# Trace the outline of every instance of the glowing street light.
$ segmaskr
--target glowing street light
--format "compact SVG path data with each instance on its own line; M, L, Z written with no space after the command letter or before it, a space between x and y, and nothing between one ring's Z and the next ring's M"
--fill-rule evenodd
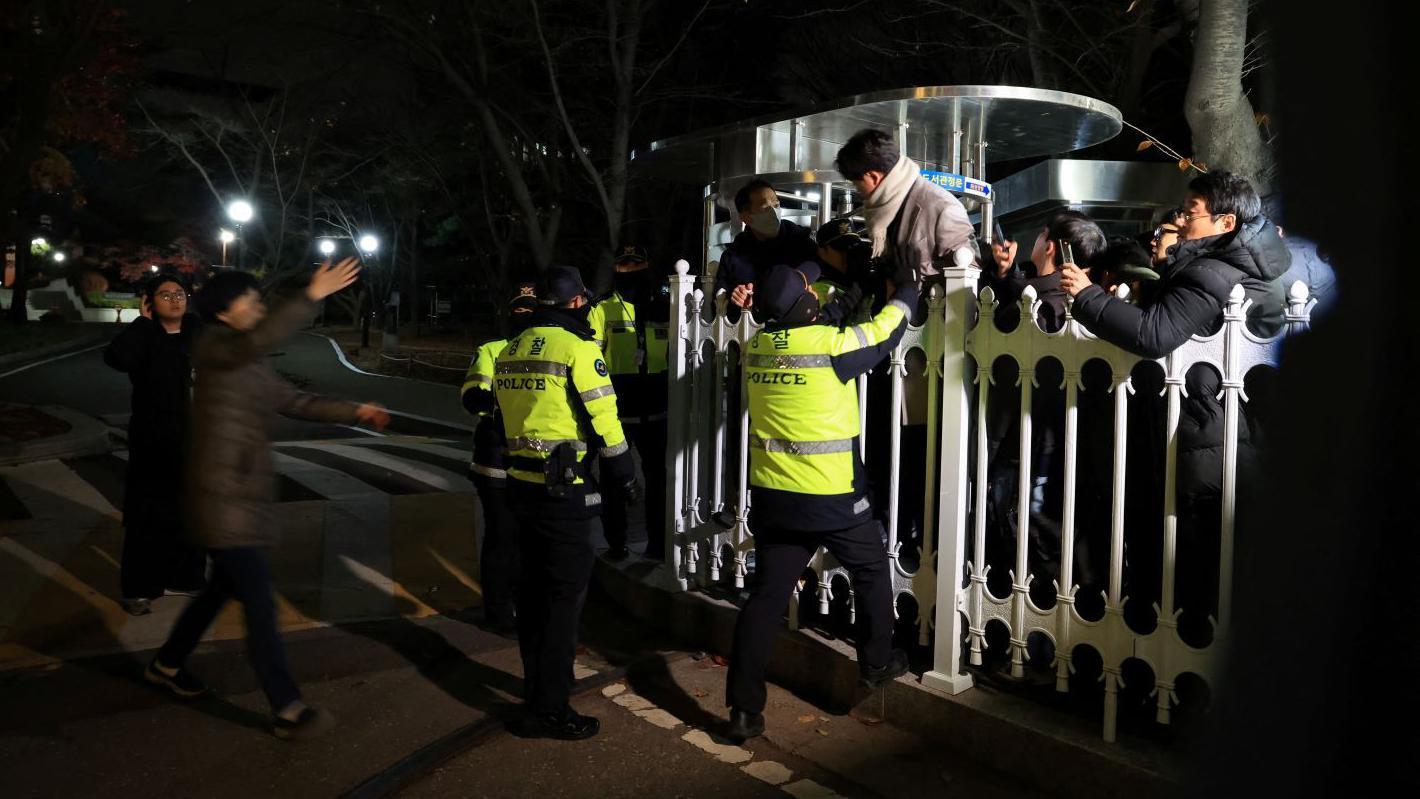
M159 272L159 266L156 264L150 264L150 272L155 273Z
M219 230L219 239L222 245L222 262L225 266L227 262L227 246L236 239L235 234L230 230L224 228Z
M319 240L318 248L321 254L327 257L331 256L334 252L336 248L336 244L334 240L327 238Z
M239 225L244 224L252 219L254 214L254 210L251 204L244 200L235 200L228 205L227 209L227 213L230 218Z
M55 251L52 256L53 261L57 263L62 263L66 260L66 256L63 252Z
M358 247L365 255L372 255L378 250L379 244L379 240L375 235L369 234L363 234L358 241Z

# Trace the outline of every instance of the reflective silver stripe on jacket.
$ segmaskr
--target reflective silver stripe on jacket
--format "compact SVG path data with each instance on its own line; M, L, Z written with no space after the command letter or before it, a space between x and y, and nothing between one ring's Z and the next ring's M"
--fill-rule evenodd
M568 365L549 361L529 361L513 361L496 364L495 373L501 375L507 374L534 373L546 374L565 377L568 373Z
M778 369L805 368L832 367L832 358L828 355L772 355L752 354L747 357L747 366L752 367Z
M766 439L750 436L750 446L770 452L797 455L811 455L841 453L853 451L853 439L832 440L824 441L792 441L781 439Z
M585 495L585 506L589 506L598 505L602 503L602 496L598 493L589 493Z
M575 452L586 452L587 446L584 442L574 439L544 439L520 437L516 437L507 440L507 446L510 451L517 450L530 450L538 452L550 452L559 445L566 444L570 445Z
M491 375L478 374L468 379L465 384L465 387L474 386L484 386L491 385L492 381Z
M486 466L476 463L471 463L470 468L472 472L491 478L500 479L506 479L507 475L506 470Z
M861 348L866 348L871 346L867 333L863 329L861 325L854 325L851 329L857 337Z
M624 441L616 445L608 447L604 447L600 449L600 454L604 457L610 458L619 455L628 451L629 447L628 442Z
M612 321L607 324L609 329L618 331L627 330L635 330L636 326L634 322L624 321Z
M589 402L599 398L614 394L614 387L609 384L601 387L580 393L579 396L583 402Z

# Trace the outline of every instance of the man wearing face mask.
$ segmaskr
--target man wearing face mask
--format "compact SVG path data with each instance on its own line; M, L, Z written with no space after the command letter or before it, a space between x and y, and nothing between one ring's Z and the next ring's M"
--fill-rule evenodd
M798 264L815 259L816 249L809 229L779 217L779 200L773 185L761 179L755 179L744 185L735 194L735 206L740 220L746 229L738 235L721 256L719 270L716 275L716 289L729 291L731 303L740 308L748 307L754 284L770 267L780 264Z
M508 302L507 337L490 340L479 347L470 365L461 392L463 408L480 419L475 432L471 467L472 477L483 511L484 525L480 558L484 608L482 628L509 638L516 635L515 611L516 579L518 564L515 524L506 503L506 443L503 437L501 418L493 391L495 362L511 338L515 338L526 329L537 306L536 285L530 282L518 284Z
M769 269L751 302L770 321L749 343L745 360L746 388L750 411L750 481L752 493L750 524L755 533L756 563L752 592L738 618L727 682L727 704L731 709L727 736L739 742L764 733L765 671L788 598L813 553L822 545L849 570L854 588L860 682L873 689L907 671L907 655L892 648L893 600L881 524L874 519L858 438L861 423L855 379L879 363L900 340L919 295L915 285L888 286L890 301L874 318L862 324L844 327L820 323L818 298L811 287L820 276L815 265L807 262L796 269L781 265Z
M668 284L650 268L645 248L629 244L621 249L614 264L613 292L594 306L588 321L603 351L618 400L618 410L627 438L639 451L646 489L646 558L664 560L665 492L665 456L667 444L667 374L669 303ZM603 507L603 524L611 558L621 559L628 556L626 507L620 497L608 497Z
M899 283L911 281L921 285L923 280L935 278L951 263L954 250L970 245L974 231L964 207L954 195L921 176L918 164L900 153L898 144L884 131L865 129L855 134L838 152L836 162L840 173L852 182L863 199L862 212L866 220L873 257L889 257L895 266L894 277Z

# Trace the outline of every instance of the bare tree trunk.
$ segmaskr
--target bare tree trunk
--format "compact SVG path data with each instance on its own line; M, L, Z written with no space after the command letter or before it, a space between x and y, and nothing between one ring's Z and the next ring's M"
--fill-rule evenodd
M1198 3L1197 28L1193 50L1193 63L1185 100L1185 114L1193 135L1193 159L1212 168L1237 172L1252 181L1259 194L1269 194L1273 168L1273 155L1262 139L1251 103L1243 91L1241 76L1247 35L1248 0L1202 0Z

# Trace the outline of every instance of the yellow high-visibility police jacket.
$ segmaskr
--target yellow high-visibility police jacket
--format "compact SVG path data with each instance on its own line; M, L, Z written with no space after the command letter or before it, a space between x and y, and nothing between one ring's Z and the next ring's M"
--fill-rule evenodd
M479 420L474 436L471 470L477 476L492 481L494 485L501 485L506 476L505 463L505 449L500 420L495 418L498 412L493 389L494 369L497 356L509 344L507 339L500 338L486 342L478 347L467 371L461 390L461 398L464 409Z
M582 501L590 508L600 505L600 495L589 488L584 463L590 448L596 446L603 458L603 473L628 474L621 461L629 461L627 442L617 414L616 397L602 353L593 341L542 319L512 340L497 357L494 372L494 389L507 443L509 478L515 483L544 485L547 481L542 467L560 445L571 449L580 467L571 483L569 500Z
M900 340L911 311L906 300L895 298L868 322L840 328L826 323L760 331L746 349L744 368L749 406L750 483L753 493L752 509L758 524L803 531L842 529L864 521L871 513L858 445L860 419L855 379L881 361Z
M638 317L638 307L624 298L617 291L594 304L588 321L604 353L612 381L617 390L619 411L624 422L663 421L666 413L669 341L667 323Z

